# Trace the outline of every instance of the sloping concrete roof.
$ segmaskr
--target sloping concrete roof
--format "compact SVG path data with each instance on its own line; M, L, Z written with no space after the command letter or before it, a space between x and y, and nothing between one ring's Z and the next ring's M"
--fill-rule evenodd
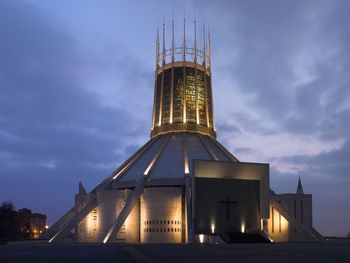
M187 132L177 132L158 136L146 144L147 147L142 147L139 151L134 154L134 158L129 159L128 163L123 165L128 167L121 172L114 180L121 183L131 181L135 181L141 178L147 172L147 179L175 179L184 178L185 174L189 174L191 176L193 172L193 160L205 160L228 161L238 161L232 154L213 138L203 134ZM155 158L157 154L159 156Z

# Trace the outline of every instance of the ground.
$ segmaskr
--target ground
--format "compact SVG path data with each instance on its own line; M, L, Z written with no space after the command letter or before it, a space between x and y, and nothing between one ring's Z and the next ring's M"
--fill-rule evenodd
M10 243L7 245L0 245L0 263L11 262L242 262L246 263L255 262L267 262L269 263L280 262L286 263L291 262L315 262L319 263L326 262L350 262L350 240L343 241L333 241L318 243L296 243L274 244L232 244L210 245L177 245L155 244L144 245L114 244L105 245L101 244L92 244L66 243L50 245L37 242L25 242Z

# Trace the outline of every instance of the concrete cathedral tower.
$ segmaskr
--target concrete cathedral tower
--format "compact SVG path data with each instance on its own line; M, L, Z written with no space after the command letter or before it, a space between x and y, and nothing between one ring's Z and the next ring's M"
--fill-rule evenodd
M64 239L68 233L74 230L76 240L83 242L129 242L152 243L235 242L261 242L303 240L318 240L322 238L312 227L311 195L302 194L301 183L296 194L278 195L271 191L269 185L269 165L262 163L251 163L241 162L217 141L214 120L211 65L211 43L210 34L203 25L200 36L201 42L198 46L196 20L193 24L192 45L187 42L185 19L183 25L183 37L179 46L175 45L174 31L175 23L172 19L171 41L170 48L166 48L165 33L165 22L162 26L162 47L160 48L159 28L157 32L154 100L150 140L89 193L80 182L79 192L75 197L75 205L47 231L48 242L56 242Z
M197 48L197 36L196 21L194 21L194 42L191 48L186 45L185 22L183 31L184 33L182 46L175 48L174 33L174 21L172 21L171 48L166 50L165 43L165 25L163 22L162 47L162 53L159 49L159 36L157 37L156 50L156 71L153 114L151 137L153 137L170 132L187 131L195 132L216 138L216 134L214 126L213 105L211 84L210 53L210 34L206 42L206 32L203 25L202 42L202 48Z

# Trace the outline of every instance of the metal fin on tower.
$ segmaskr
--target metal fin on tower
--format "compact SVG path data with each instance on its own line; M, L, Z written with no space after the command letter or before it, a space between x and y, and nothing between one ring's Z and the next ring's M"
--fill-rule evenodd
M186 20L184 15L183 26L183 61L187 60L186 59Z
M175 60L175 50L174 35L174 16L172 19L172 41L171 50L172 56L171 54L172 58L172 62L176 61Z
M156 67L158 67L160 63L159 58L160 54L160 50L158 49L160 49L159 36L159 25L158 23L157 28L156 44Z
M163 27L162 42L162 64L164 65L166 61L165 62L166 56L165 40L165 21L163 18Z
M196 19L194 19L194 61L196 64L197 60L197 40L196 25Z
M210 31L208 28L208 65L210 71L211 63L211 42Z
M205 28L205 24L203 24L203 44L202 48L203 56L203 65L205 68L206 64L206 39Z

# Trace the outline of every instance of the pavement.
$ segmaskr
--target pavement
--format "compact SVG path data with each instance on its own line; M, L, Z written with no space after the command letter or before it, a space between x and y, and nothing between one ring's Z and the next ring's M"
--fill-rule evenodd
M250 244L229 244L207 245L165 244L106 244L67 243L53 244L49 244L41 242L11 242L7 245L0 245L0 263L13 262L125 262L202 262L242 262L246 263L255 262L282 263L295 262L306 263L318 262L316 263L328 262L335 263L339 262L350 263L350 240L344 240L342 241L330 241L318 243Z

